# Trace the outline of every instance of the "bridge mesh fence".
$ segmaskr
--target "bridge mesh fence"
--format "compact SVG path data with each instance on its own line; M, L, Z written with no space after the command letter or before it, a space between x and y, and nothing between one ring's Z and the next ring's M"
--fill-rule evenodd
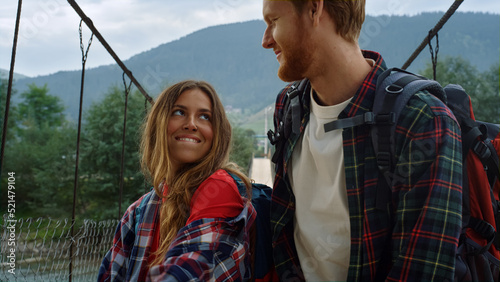
M71 281L95 281L102 258L112 245L114 233L119 220L107 220L98 222L86 219L77 227L78 221L74 228L74 235L71 237L71 219L56 220L49 218L27 218L13 219L5 215L0 220L1 231L0 248L0 281L68 281L70 276L70 262L72 266ZM73 250L70 258L70 248L73 243Z

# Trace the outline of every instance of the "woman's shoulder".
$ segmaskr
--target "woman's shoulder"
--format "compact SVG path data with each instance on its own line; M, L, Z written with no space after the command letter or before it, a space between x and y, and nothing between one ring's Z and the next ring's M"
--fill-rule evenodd
M228 196L232 194L233 197L240 194L236 183L232 176L224 169L219 169L212 174L204 181L200 185L195 193L196 194L202 193L203 194L209 193L213 195L216 194L219 196L230 197Z
M216 171L205 180L204 182L209 181L214 181L214 180L218 181L222 181L232 185L236 186L236 184L234 180L231 176L227 171L223 169L220 169Z
M244 203L243 199L239 192L236 184L232 177L224 170L220 169L215 172L200 185L193 195L191 202L191 214L188 223L201 218L227 218L237 216L241 211L243 209Z

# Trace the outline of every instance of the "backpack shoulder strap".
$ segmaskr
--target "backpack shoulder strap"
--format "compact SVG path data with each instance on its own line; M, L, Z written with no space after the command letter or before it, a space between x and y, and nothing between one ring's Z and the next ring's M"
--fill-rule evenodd
M495 186L500 178L499 162L498 153L492 142L494 142L498 135L500 130L500 126L485 122L475 120L471 99L464 89L460 85L452 84L448 84L444 89L448 98L448 106L454 114L461 128L464 177L462 191L464 200L463 205L462 218L463 232L466 232L462 236L467 237L467 230L470 229L487 241L476 248L476 253L482 253L487 252L493 243L498 250L500 247L500 236L498 236L492 221L494 219L496 227L500 226L499 204L497 195L498 191ZM489 201L493 201L491 205L488 209ZM484 207L480 206L486 204Z
M381 191L377 191L377 208L387 210L387 205L390 201L390 194L394 176L393 172L396 164L395 155L395 129L402 111L410 99L415 93L426 90L436 96L441 100L446 103L446 95L441 85L437 82L401 69L395 68L387 70L379 76L377 83L375 96L372 111L374 118L371 128L371 136L378 167L382 178L385 179L379 179L379 186Z
M283 108L278 114L275 131L269 130L267 134L271 144L276 146L276 150L272 158L273 163L277 163L282 151L285 140L288 140L292 132L296 134L300 134L300 129L303 112L303 107L301 103L301 100L304 93L309 84L309 79L304 79L300 81L297 81L290 85L283 99Z
M462 145L464 159L471 150L476 154L487 169L488 178L491 188L494 184L496 179L500 179L499 160L498 154L491 141L499 138L500 125L475 120L470 97L460 85L452 84L448 84L444 89L448 98L448 106L453 112L461 127L462 133Z
M378 79L372 112L375 118L374 124L371 128L371 134L374 147L377 158L377 163L381 172L385 174L391 170L395 164L394 161L394 132L401 113L413 94L423 90L427 90L442 100L446 103L446 96L441 86L438 82L431 80L425 78L401 69L394 68L385 71Z

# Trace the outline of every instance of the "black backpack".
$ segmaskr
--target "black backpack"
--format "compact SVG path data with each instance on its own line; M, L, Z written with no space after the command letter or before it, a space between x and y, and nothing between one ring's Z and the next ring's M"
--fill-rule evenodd
M376 203L378 208L387 210L387 206L390 201L391 187L395 180L393 172L395 167L394 136L399 115L413 94L426 90L441 100L452 110L460 125L462 132L463 162L463 186L462 231L458 248L455 272L455 281L498 281L500 268L500 237L496 229L500 224L499 208L500 178L499 162L500 142L500 125L474 120L470 98L460 85L449 85L444 88L437 82L401 69L393 68L384 72L379 77L372 111L352 118L340 119L325 125L325 131L369 124L376 158L381 177L378 182ZM278 162L283 145L292 132L298 133L300 122L302 115L298 94L303 92L309 82L305 79L292 85L283 109L284 117L279 117L280 121L276 133L269 131L268 136L273 145L277 144L273 162Z
M270 209L272 190L269 186L257 183L252 183L252 197L251 202L257 213L256 219L251 229L251 243L252 254L251 259L252 277L252 281L267 281L274 270L272 255L272 238L270 220ZM234 174L230 173L237 185L240 194L245 197L247 196L246 187L243 181Z

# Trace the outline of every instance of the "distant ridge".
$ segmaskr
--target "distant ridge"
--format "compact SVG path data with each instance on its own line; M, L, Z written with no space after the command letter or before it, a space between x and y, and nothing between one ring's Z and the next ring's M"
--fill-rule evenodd
M8 79L10 71L9 70L1 69L0 70L0 79ZM16 80L27 78L29 78L30 77L20 74L14 72L14 74L13 79Z
M274 53L261 47L261 40L265 25L263 21L256 20L246 22L222 25L203 29L176 40L137 54L124 62L148 93L154 97L167 85L187 78L206 80L214 85L221 96L224 104L233 108L241 108L248 112L253 113L272 103L277 93L285 84L276 77L278 66ZM462 56L482 71L499 62L500 46L500 23L497 15L481 13L456 13L439 33L439 58L449 55ZM415 16L381 16L375 17L367 16L360 39L360 48L381 52L388 66L402 66L429 31L441 17L443 13L425 13ZM77 114L80 84L80 71L62 71L50 75L34 77L18 77L15 86L19 93L25 90L30 83L41 85L47 84L51 94L59 96L67 107L68 115L75 118ZM84 102L84 108L97 101L114 85L123 88L121 69L116 65L106 65L86 70L86 78ZM429 50L425 49L412 64L408 70L421 71L430 60Z

